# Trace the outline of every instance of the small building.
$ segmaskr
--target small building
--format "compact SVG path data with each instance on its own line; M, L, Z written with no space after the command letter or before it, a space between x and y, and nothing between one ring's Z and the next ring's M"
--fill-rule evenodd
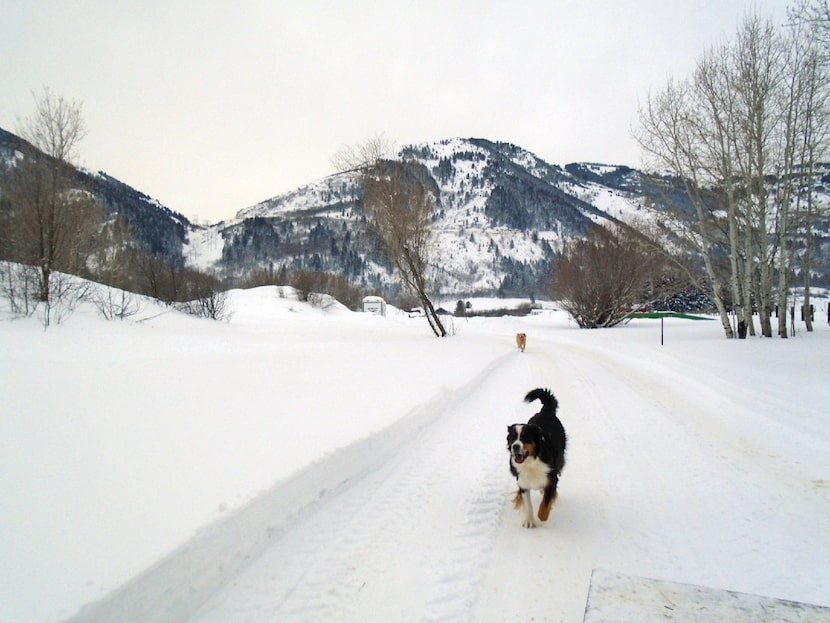
M363 312L384 316L386 315L386 302L382 297L376 296L367 296L363 298Z

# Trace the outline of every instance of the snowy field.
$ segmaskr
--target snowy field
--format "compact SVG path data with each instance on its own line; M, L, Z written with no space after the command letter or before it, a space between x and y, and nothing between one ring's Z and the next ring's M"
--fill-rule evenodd
M391 312L386 318L301 304L278 288L231 292L229 322L194 319L147 303L138 315L123 321L100 321L91 307L45 332L36 319L0 319L0 623L147 621L206 623L325 621L582 621L593 570L830 606L830 392L826 304L821 302L814 334L802 328L792 339L725 340L718 322L667 319L662 347L659 320L639 320L612 330L580 331L558 310L524 318L454 319L449 339L433 338L425 320ZM550 520L535 530L524 529L510 501L513 491L504 441L506 424L526 420L539 407L521 402L525 392L549 386L560 400L560 416L569 434L568 460ZM515 349L516 331L529 334L526 353Z

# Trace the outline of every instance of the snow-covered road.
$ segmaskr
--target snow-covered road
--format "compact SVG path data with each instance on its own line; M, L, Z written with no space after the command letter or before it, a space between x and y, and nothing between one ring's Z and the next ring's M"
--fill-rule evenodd
M581 621L592 569L605 568L750 592L776 586L779 595L818 598L827 592L830 539L824 514L828 506L827 484L800 470L793 456L781 455L765 436L763 416L737 404L713 370L682 369L680 361L641 360L582 343L534 336L534 349L504 357L462 389L426 404L415 416L425 425L379 465L366 456L367 474L323 495L310 511L274 539L262 556L207 602L190 623L312 621ZM504 434L507 423L526 420L538 406L520 403L523 392L537 386L550 386L559 398L570 445L559 500L549 522L537 530L524 530L509 501L514 489L507 468ZM759 424L738 429L749 418Z
M323 497L310 514L276 539L263 556L206 604L192 622L261 621L366 621L368 617L377 621L463 619L477 599L497 529L503 521L507 491L501 429L505 418L518 417L515 397L504 396L504 375L523 376L526 367L511 356L460 390L443 398L442 405L428 404L415 417L431 423L407 441L385 462L372 468L365 477Z
M605 576L650 578L823 605L830 604L830 394L824 370L830 327L784 339L724 340L716 323L668 319L664 346L659 323L642 320L612 330L581 331L557 310L523 318L478 318L454 325L451 339L434 340L417 317L375 318L341 309L321 310L301 303L276 287L233 292L233 322L217 324L148 309L146 321L106 324L89 309L47 334L33 321L0 322L0 395L0 622L5 623L211 623L429 621L582 621L594 569L608 570ZM505 445L506 425L527 419L539 406L521 400L535 386L554 390L569 437L568 459L550 520L535 530L524 529L511 501L514 490ZM521 329L530 337L525 354L515 350L514 333ZM48 393L37 383L45 370L51 383Z

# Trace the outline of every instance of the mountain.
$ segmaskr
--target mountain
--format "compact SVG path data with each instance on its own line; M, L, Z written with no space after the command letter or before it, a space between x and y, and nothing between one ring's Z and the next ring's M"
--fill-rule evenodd
M568 240L584 236L590 225L654 218L653 208L666 200L650 177L629 166L574 162L563 167L550 164L518 146L476 138L458 138L404 147L398 156L422 164L437 200L433 225L435 239L431 273L438 295L496 295L531 297L545 293L550 259ZM94 194L105 208L126 218L136 240L153 254L215 274L229 283L240 283L256 271L324 271L340 275L355 285L394 298L399 292L393 268L367 233L366 219L359 205L357 177L352 173L338 173L241 210L232 219L204 227L191 223L185 217L105 173L80 170L76 174L77 186ZM815 227L815 285L830 285L830 224L826 218ZM19 137L0 129L0 176L27 145ZM830 165L823 164L815 181L827 204L826 184L830 183ZM670 200L675 206L693 208L679 189Z
M499 294L528 296L543 293L551 254L570 238L583 236L593 223L612 222L642 208L644 197L640 173L628 167L581 163L562 168L548 163L518 146L481 139L454 139L403 148L398 156L419 162L429 174L437 198L434 225L436 239L432 275L443 294ZM184 252L190 263L232 279L254 269L320 270L340 273L359 286L387 291L395 285L392 268L365 234L366 222L357 202L357 180L353 173L339 173L241 210L233 220L192 231Z
M186 217L164 206L156 200L101 171L93 172L82 169L75 169L74 187L90 192L107 211L122 216L128 223L133 236L137 242L151 252L174 261L183 261L182 249L189 232L193 227ZM12 133L0 128L0 179L17 158L22 158L24 153L35 149L32 145Z
M441 294L533 296L545 292L551 256L569 240L583 236L591 225L659 219L659 211L669 200L674 208L692 213L695 209L679 183L667 185L676 189L666 198L667 178L649 176L628 166L575 162L560 168L515 145L475 138L448 140L404 147L398 157L419 162L427 172L437 200L433 226L436 239L431 276ZM191 234L184 252L190 262L232 279L254 269L307 269L335 272L364 287L394 293L395 281L392 269L365 234L366 224L358 203L355 175L343 172L241 210L234 219ZM830 218L818 218L813 231L815 238L814 285L830 286ZM813 181L823 207L829 205L830 164L819 164ZM804 231L797 231L797 248L803 248ZM669 243L672 233L664 231Z

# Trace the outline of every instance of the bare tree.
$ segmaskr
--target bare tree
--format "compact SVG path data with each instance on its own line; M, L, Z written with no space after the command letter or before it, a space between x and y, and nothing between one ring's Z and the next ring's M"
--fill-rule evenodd
M727 337L732 337L733 331L728 315L727 303L724 298L723 276L717 265L716 259L718 251L717 230L710 216L712 193L707 191L711 184L707 167L701 165L702 154L701 143L706 144L699 135L699 130L703 125L700 111L693 106L693 85L688 81L680 82L671 78L662 92L649 96L645 105L640 111L640 126L637 139L656 169L671 172L694 207L691 228L685 229L683 223L688 219L680 207L672 214L680 223L675 229L679 232L689 231L691 243L696 246L702 258L710 287L706 292L715 304Z
M816 43L822 50L825 57L830 56L830 0L797 0L787 11L791 22L808 26L811 30Z
M229 318L231 313L227 292L221 289L219 280L214 276L191 269L183 269L179 276L180 286L178 292L179 299L175 306L181 311L195 316L217 320L225 320Z
M646 239L633 229L622 225L609 229L596 224L585 239L576 239L567 245L562 256L554 265L551 282L551 293L582 328L595 328L612 327L622 322L638 307L663 297L667 293L661 288L666 274L662 254Z
M334 164L342 170L353 170L360 176L361 200L371 229L381 243L388 257L394 264L400 279L406 290L416 296L422 306L431 329L439 337L447 337L447 332L430 298L427 275L431 252L434 246L432 227L435 199L428 186L428 174L422 166L414 162L386 159L389 143L384 137L377 137L356 148L345 148L334 157Z
M773 239L769 234L777 225L771 220L776 217L765 175L774 172L774 167L781 163L780 144L775 132L780 131L781 115L780 98L784 80L780 41L771 22L750 14L739 28L735 49L736 88L734 93L743 114L736 139L744 145L738 165L746 195L745 203L747 223L744 229L746 255L753 258L757 276L755 299L758 309L762 335L771 338L772 284ZM744 276L748 291L751 285L747 271Z
M88 298L97 308L101 316L109 320L117 318L122 320L139 312L141 308L142 297L136 293L140 288L136 278L135 250L133 246L133 238L129 226L125 220L116 217L109 220L101 229L98 236L99 242L91 259L93 277L99 284L92 288Z
M38 280L37 269L33 266L3 260L0 264L0 292L8 300L10 311L17 315L30 316L35 312L38 304Z
M101 212L90 194L73 187L74 169L71 163L79 142L86 134L79 103L68 101L45 88L37 98L35 114L22 123L19 133L31 145L7 174L4 185L4 200L6 204L7 252L13 260L37 267L39 274L39 300L50 308L53 302L49 298L67 293L64 287L53 287L52 278L56 271L74 274L82 274L94 245L94 236L101 219Z
M826 0L799 0L788 12L790 19L788 65L792 70L799 95L792 122L797 137L793 148L794 158L799 166L793 180L795 200L794 217L796 226L804 229L806 233L801 262L804 308L809 310L811 305L812 262L814 254L814 226L820 211L815 199L814 166L827 152L830 139L830 2ZM813 330L811 314L805 312L805 322L808 332ZM785 322L785 316L781 315L778 323Z
M670 79L665 89L649 99L641 110L638 140L656 168L669 171L685 185L685 194L695 206L694 231L711 286L710 295L716 304L727 336L734 335L727 313L729 304L738 310L741 325L754 335L753 310L759 313L761 334L772 336L771 314L775 303L785 306L796 250L799 210L805 170L811 171L823 148L815 135L827 124L825 67L811 43L802 36L778 32L769 21L749 14L738 28L735 40L709 50L690 79L680 82ZM779 317L778 335L787 337L786 324ZM729 257L728 271L721 266L720 257Z
M48 87L44 87L39 95L35 95L35 111L32 116L23 120L18 129L18 134L49 156L60 163L71 164L76 161L78 144L88 133L82 114L82 103L75 101L70 101L59 95L53 93Z

